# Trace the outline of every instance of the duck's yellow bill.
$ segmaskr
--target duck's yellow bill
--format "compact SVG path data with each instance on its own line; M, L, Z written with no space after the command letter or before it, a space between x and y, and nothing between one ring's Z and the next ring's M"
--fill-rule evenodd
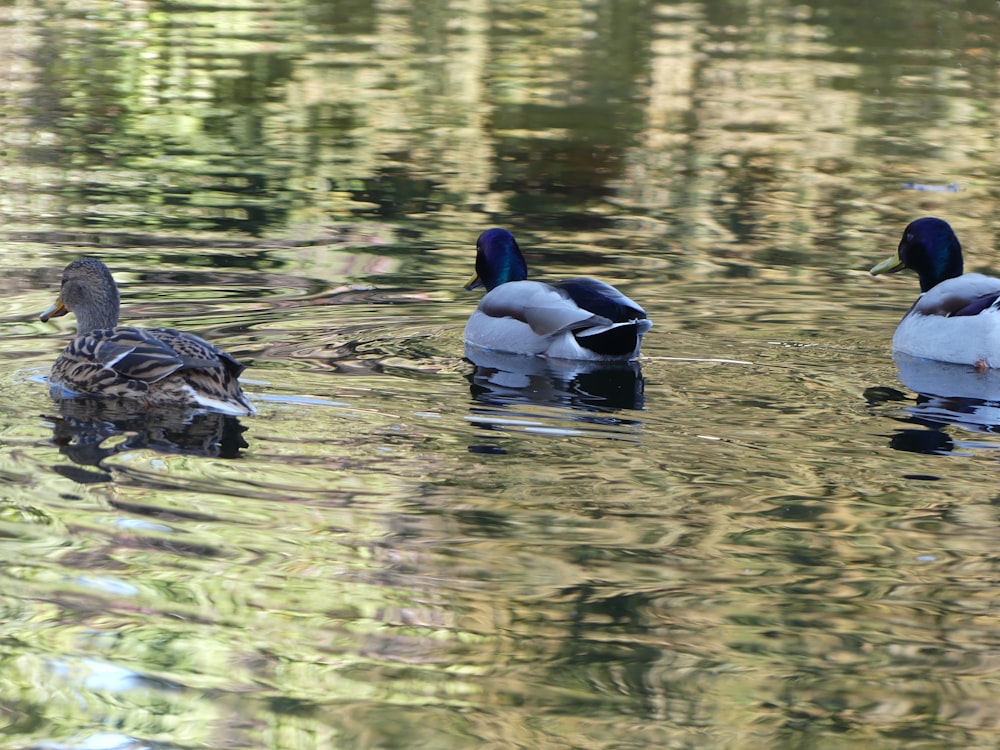
M896 272L905 268L904 264L897 253L891 256L882 262L870 269L870 275L877 275Z
M42 322L46 322L52 318L66 315L69 311L64 304L60 297L54 304L41 313L39 317Z
M464 288L467 290L471 290L477 287L482 284L482 282L478 274L479 273L474 273L472 277L466 284Z

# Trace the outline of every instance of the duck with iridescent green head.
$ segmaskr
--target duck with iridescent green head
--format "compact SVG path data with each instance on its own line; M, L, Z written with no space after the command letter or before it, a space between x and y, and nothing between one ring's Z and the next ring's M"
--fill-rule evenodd
M951 226L940 218L926 217L911 222L904 231L896 253L870 270L873 275L895 272L907 268L915 271L919 278L921 294L899 324L893 338L893 350L916 357L959 364L973 365L980 369L1000 367L1000 279L977 273L963 274L963 261L961 245Z
M482 233L477 240L476 273L465 288L486 287L487 292L467 322L463 336L467 345L502 352L574 360L601 361L628 361L638 357L643 336L652 326L644 310L628 297L610 285L592 278L572 278L550 284L527 280L527 265L513 235L505 229L493 228Z

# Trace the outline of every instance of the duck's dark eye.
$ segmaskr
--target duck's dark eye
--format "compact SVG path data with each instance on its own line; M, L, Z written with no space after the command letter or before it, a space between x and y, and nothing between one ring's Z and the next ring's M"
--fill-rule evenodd
M913 241L914 237L913 233L906 233L906 235L905 239L908 241Z

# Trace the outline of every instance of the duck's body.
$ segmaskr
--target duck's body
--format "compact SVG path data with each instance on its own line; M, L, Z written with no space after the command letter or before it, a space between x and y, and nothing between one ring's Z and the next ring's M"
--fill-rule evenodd
M466 288L485 285L488 291L466 324L464 337L467 344L484 349L573 360L626 361L638 357L642 336L653 326L641 307L612 286L592 278L574 278L551 284L527 280L526 264L513 236L504 229L491 229L480 235L477 245L476 275Z
M142 328L118 325L119 299L117 287L107 267L97 259L82 258L68 265L64 272L60 296L56 303L41 315L43 322L71 311L77 315L78 332L53 365L49 381L56 397L81 395L130 399L147 406L191 406L236 415L252 414L255 410L243 394L238 378L244 367L230 355L195 335L167 328Z
M890 273L909 267L918 273L922 293L899 324L893 337L893 350L913 356L945 362L973 365L979 368L1000 367L1000 279L976 273L964 274L961 247L951 227L941 219L929 217L911 222L904 231L897 253L871 270L872 274Z
M917 357L958 364L971 364L982 367L1000 367L1000 311L996 305L1000 294L1000 279L979 274L966 274L941 282L920 296L900 323L893 337L893 350Z

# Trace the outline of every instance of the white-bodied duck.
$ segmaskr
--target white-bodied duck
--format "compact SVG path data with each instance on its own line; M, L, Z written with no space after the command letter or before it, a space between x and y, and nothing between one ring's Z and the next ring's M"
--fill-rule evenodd
M477 240L476 274L465 288L486 287L487 293L467 322L464 334L466 344L488 350L575 360L606 361L627 361L638 357L642 338L653 324L639 305L610 285L592 278L573 278L550 284L528 280L526 263L513 235L505 229L493 228L482 233Z
M871 269L873 275L895 272L907 267L918 274L922 292L898 326L893 337L893 350L917 357L959 364L973 365L979 369L1000 367L1000 279L976 273L964 274L961 245L950 225L941 218L925 217L911 222L905 229L896 254Z

